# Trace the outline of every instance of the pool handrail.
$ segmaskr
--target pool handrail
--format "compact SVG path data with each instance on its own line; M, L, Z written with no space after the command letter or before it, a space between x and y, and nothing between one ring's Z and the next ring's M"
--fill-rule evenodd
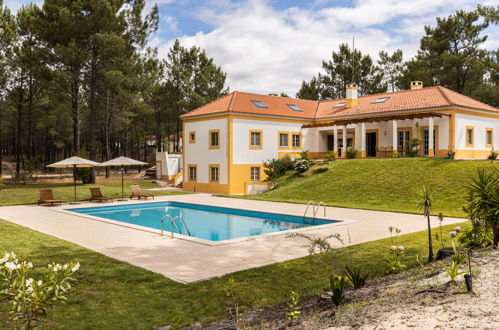
M171 217L173 216L166 214L161 220L161 225L160 230L161 228L161 234L159 235L163 236L164 228L164 222L166 218L169 218L170 219L171 227L171 236L173 239L174 228L174 224L177 229L180 235L181 233L181 231L177 223L176 224L176 219L179 219L182 223L189 236L191 236L191 234L184 220L181 216Z

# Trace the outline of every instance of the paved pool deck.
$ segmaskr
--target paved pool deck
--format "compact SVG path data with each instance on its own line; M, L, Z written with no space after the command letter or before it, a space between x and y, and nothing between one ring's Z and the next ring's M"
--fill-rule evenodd
M30 205L0 207L0 218L82 246L105 255L149 270L163 275L176 281L187 283L203 280L247 269L306 256L305 240L301 238L286 238L287 232L271 235L256 236L249 239L235 241L227 244L209 245L185 239L159 235L157 230L142 230L111 221L102 221L62 211L73 206L49 207ZM346 240L349 232L352 244L380 239L390 236L387 229L390 225L401 229L403 234L419 231L426 229L426 220L420 215L331 207L327 207L327 219L344 221L318 228L310 227L305 230L307 235L326 235L337 232ZM156 197L155 201L174 201L286 214L302 216L307 205L217 197L206 194L194 194ZM445 218L444 225L466 221L459 218ZM103 205L115 205L141 203L136 200ZM96 203L83 203L75 207L100 206ZM437 218L433 218L432 225L438 226Z

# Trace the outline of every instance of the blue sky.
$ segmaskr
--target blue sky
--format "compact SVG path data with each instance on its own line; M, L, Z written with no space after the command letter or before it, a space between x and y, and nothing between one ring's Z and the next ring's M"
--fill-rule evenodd
M380 50L391 52L399 48L403 50L405 59L412 57L419 47L419 41L424 32L424 25L434 25L437 16L447 16L459 9L472 10L479 2L466 0L309 0L147 0L148 8L157 3L160 10L160 29L151 39L151 44L158 47L160 57L165 57L173 41L178 38L185 47L195 45L204 49L228 75L230 89L263 93L276 93L285 92L293 96L303 80L308 80L320 71L322 60L330 58L331 51L336 50L341 43L350 43L355 36L355 47L376 59ZM496 50L499 46L499 27L489 29L489 39L484 47ZM32 2L27 0L4 0L5 4L15 11L23 3ZM481 4L495 5L497 0L484 0ZM39 5L41 0L35 1Z

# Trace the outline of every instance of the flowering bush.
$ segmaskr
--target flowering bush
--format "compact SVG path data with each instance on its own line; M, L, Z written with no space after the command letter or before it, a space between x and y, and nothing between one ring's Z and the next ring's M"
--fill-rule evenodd
M310 168L311 164L311 163L309 160L305 159L302 158L295 161L295 170L300 173L302 173L306 171Z
M71 287L70 282L75 280L71 276L79 270L80 263L73 263L61 265L53 263L48 265L48 268L39 279L34 279L32 274L34 273L33 264L27 261L19 261L14 252L5 253L0 260L0 298L3 298L11 304L11 311L14 320L20 322L24 328L31 329L37 316L42 315L46 315L49 308L57 302L64 302Z

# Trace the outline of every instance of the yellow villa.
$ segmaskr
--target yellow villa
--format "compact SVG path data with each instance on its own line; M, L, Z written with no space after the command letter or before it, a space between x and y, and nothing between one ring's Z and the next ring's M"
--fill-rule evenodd
M183 188L188 191L231 194L253 194L267 189L262 165L264 161L286 155L297 156L300 151L308 150L312 158L319 158L328 151L336 151L339 157L344 158L347 148L356 148L360 158L404 156L408 151L410 139L418 135L422 142L419 148L419 157L446 157L450 151L455 153L455 159L486 159L494 147L495 134L499 129L499 109L440 86L422 88L422 83L415 80L407 90L358 97L357 84L348 84L345 99L316 101L240 92L234 92L181 116L183 123Z

